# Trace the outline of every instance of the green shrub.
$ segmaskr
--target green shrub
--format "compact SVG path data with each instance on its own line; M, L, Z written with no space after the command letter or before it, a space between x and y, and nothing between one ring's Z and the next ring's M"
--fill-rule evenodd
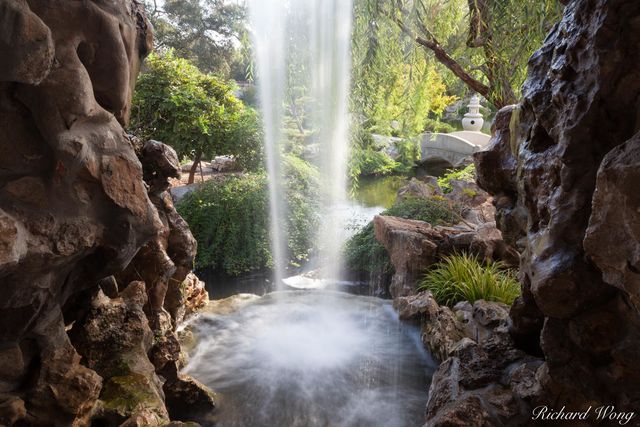
M438 198L429 198L407 197L400 201L397 201L393 206L382 213L381 215L394 216L409 219L424 221L434 225L452 224L456 221L456 217L447 200Z
M346 242L344 253L346 264L351 271L373 274L383 274L391 272L392 268L385 248L376 240L374 230L373 222L370 222L354 235Z
M451 169L443 176L438 179L438 183L444 193L448 193L452 191L451 182L453 180L458 180L470 182L474 182L476 177L475 165L473 163L462 169Z
M221 270L231 275L235 275L272 265L269 235L269 207L267 177L263 174L241 174L226 177L223 181L208 181L195 191L186 195L178 205L177 210L187 222L198 242L198 251L196 259L196 268L210 267ZM313 201L317 199L317 172L305 162L292 156L285 156L285 167L286 198L288 205L285 222L288 239L289 260L296 264L307 258L317 227L317 210Z
M405 175L410 173L420 156L420 151L417 139L410 138L412 139L403 139L395 142L394 145L398 153L398 157L396 160L397 165L392 172Z
M253 170L262 166L262 133L259 118L253 110L244 106L234 95L235 84L209 74L204 73L186 59L180 58L170 50L163 53L153 53L145 60L145 70L138 78L132 102L130 131L143 139L153 138L162 141L175 149L180 159L188 158L209 160L218 155L234 155L241 166Z
M439 304L451 307L461 301L468 301L472 303L480 299L491 301L501 302L510 305L516 297L520 295L520 286L513 271L505 270L502 262L493 262L481 263L476 256L465 254L456 254L445 258L432 269L427 272L419 284L417 289L431 291L434 297Z
M344 252L346 264L351 271L373 274L385 274L393 271L385 248L375 239L373 222L369 222L366 226L359 231L346 242ZM401 201L397 201L392 207L381 213L381 215L394 216L428 222L433 225L441 225L454 223L456 218L447 201L443 200L408 197Z
M269 265L271 261L268 231L268 195L266 178L263 174L228 176L224 181L208 181L195 191L186 195L177 206L178 211L189 225L198 242L198 250L196 260L196 268L210 267L222 270L229 274L234 275L254 269Z
M375 176L388 175L393 173L401 165L394 160L386 153L373 148L368 148L364 149L354 148L351 160L352 164L351 168L358 172L351 172L359 176Z
M450 133L454 132L458 130L457 128L448 123L440 121L435 119L427 118L425 122L425 131L429 132L438 133Z

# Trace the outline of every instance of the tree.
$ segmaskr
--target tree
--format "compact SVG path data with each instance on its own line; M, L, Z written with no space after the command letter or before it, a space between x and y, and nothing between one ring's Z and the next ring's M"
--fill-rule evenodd
M389 39L382 38L378 32L386 27L383 23L393 22L401 32L412 39L416 44L430 53L435 59L473 91L483 96L497 108L516 102L519 95L519 89L525 77L528 58L540 44L552 26L561 16L561 4L556 0L391 0L386 1L370 0L361 0L360 7L371 25L367 28L373 48Z
M244 26L246 11L243 5L223 0L165 0L160 6L158 0L146 0L145 2L150 20L154 27L155 48L161 52L172 48L176 55L191 60L199 69L226 77L230 74L234 65L239 59L239 54L236 50L237 42L241 41L246 32Z
M243 165L255 166L261 162L261 145L258 121L254 112L248 109L233 95L232 88L219 78L201 72L187 60L175 57L174 52L170 51L164 54L152 54L146 61L146 70L139 78L133 100L132 129L139 137L159 139L172 146L181 158L193 158L194 162L189 175L189 183L193 182L197 167L204 156L211 158L216 155L225 154L234 154Z
M446 95L446 87L434 64L422 49L417 48L411 39L400 32L394 23L384 22L377 23L375 44L371 46L368 39L369 23L360 21L367 18L356 17L356 25L354 33L353 54L355 63L353 93L353 108L365 118L364 126L367 130L385 135L394 134L405 137L412 137L424 132L428 115L439 116L450 103L455 101L455 97ZM392 128L392 122L397 125Z

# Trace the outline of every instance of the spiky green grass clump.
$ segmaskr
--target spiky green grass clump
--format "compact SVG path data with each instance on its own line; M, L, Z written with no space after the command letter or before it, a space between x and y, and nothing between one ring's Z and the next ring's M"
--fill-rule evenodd
M476 256L463 253L444 257L442 261L426 273L417 289L431 291L438 304L451 307L461 301L468 301L472 303L481 299L488 301L501 302L510 305L520 293L520 286L512 270L507 270L502 262L492 262L482 263Z

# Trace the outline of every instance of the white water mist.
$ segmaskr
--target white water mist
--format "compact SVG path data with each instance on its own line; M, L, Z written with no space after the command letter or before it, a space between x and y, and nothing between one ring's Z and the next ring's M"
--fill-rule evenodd
M308 71L309 94L313 100L315 108L311 115L317 141L319 156L317 160L322 188L321 219L315 246L319 253L318 262L322 277L329 279L339 279L342 268L340 252L344 241L344 204L346 200L349 125L348 98L350 88L352 5L352 0L250 0L249 4L255 56L265 133L265 141L270 190L271 237L275 269L276 289L281 289L286 260L286 235L283 226L287 208L282 185L282 155L280 146L283 124L283 104L287 78L286 72L290 60L287 43L288 38L308 39L309 44L305 67ZM304 17L308 23L305 27L291 25L290 16Z
M350 88L352 5L351 0L297 0L306 3L310 10L311 21L309 38L311 43L310 61L312 97L317 100L318 109L315 113L315 125L319 131L320 159L319 167L324 187L322 222L317 241L320 252L320 262L324 277L330 279L339 279L342 270L341 253L343 241L344 216L342 208L346 202L347 190L347 167L349 152L349 122L348 97Z
M286 257L286 237L281 225L286 215L286 207L283 194L282 157L281 147L284 89L286 78L286 27L283 20L286 15L286 3L280 0L249 0L249 7L254 47L254 55L257 68L259 95L262 111L269 192L271 250L274 267L274 280L277 288L281 287L287 261Z

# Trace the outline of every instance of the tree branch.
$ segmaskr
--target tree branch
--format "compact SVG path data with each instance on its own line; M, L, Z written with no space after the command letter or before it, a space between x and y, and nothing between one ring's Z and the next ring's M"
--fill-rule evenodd
M455 75L459 78L471 89L486 98L490 100L490 88L470 75L459 63L446 52L431 33L427 32L429 39L417 36L399 19L393 19L398 24L402 31L414 39L418 44L431 51L432 51L437 60L450 70Z

